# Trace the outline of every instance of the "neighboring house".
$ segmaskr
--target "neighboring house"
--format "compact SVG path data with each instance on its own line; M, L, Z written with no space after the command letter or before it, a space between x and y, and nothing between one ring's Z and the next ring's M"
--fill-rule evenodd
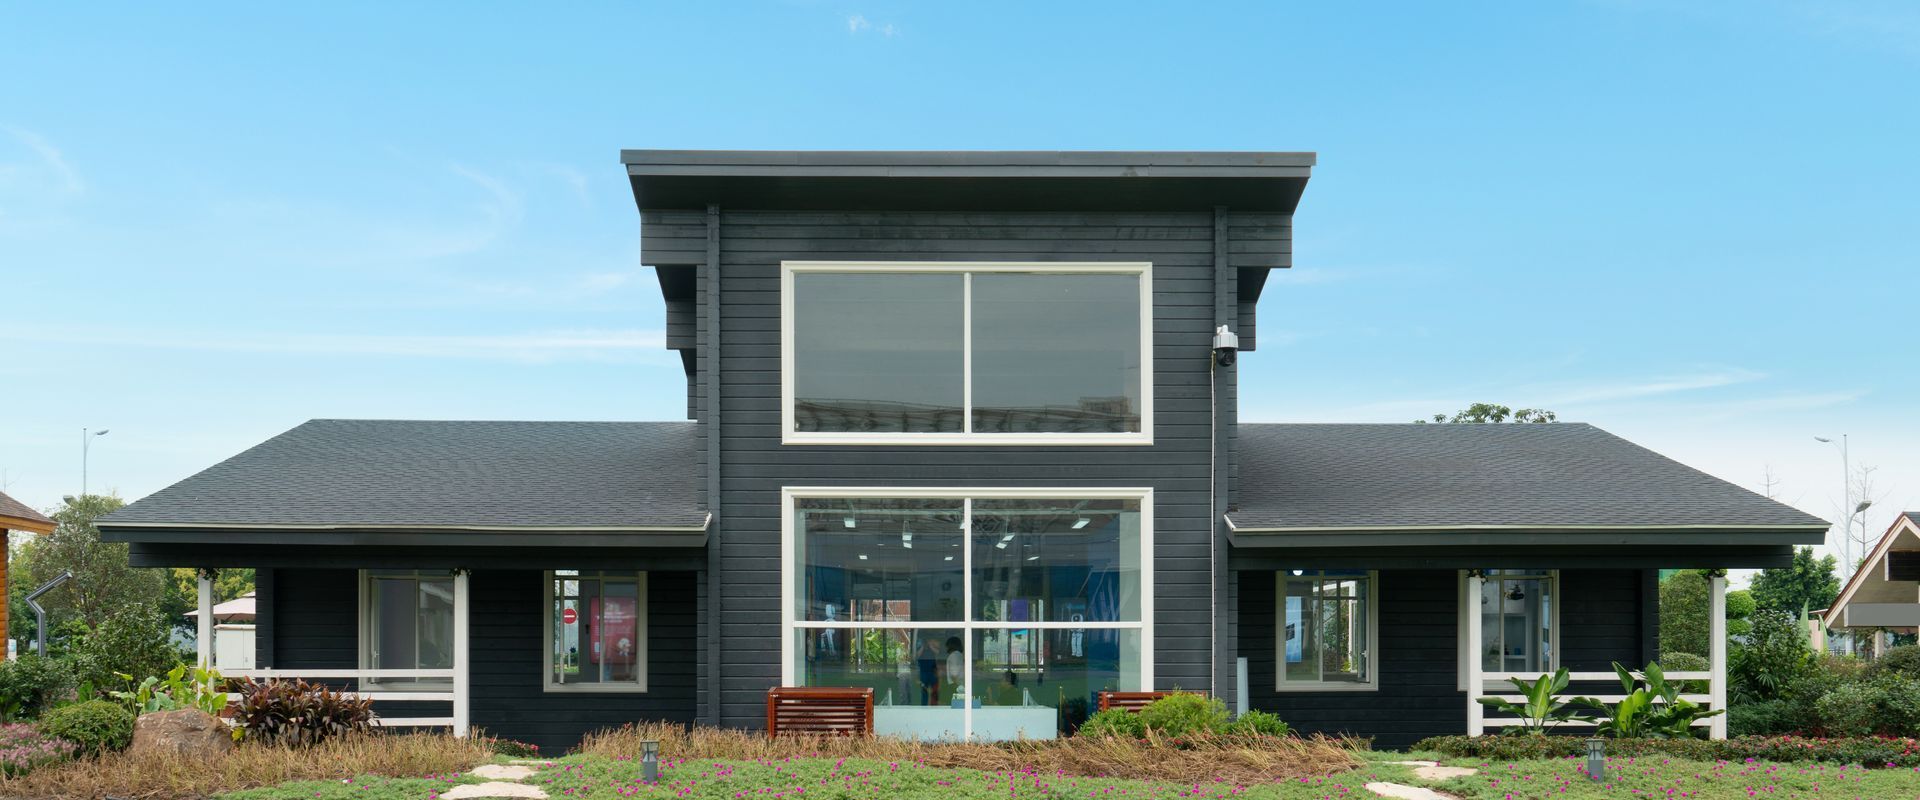
M255 668L256 642L255 633L256 593L249 592L232 600L214 604L212 608L213 628L213 665L224 672ZM185 612L185 616L197 622L201 612L197 608Z
M1826 628L1866 634L1882 645L1882 634L1893 632L1911 634L1920 629L1920 512L1910 511L1898 516L1843 588L1835 602L1821 614ZM1879 652L1882 648L1874 647L1870 652Z
M10 619L8 562L10 558L8 531L16 531L33 534L51 534L57 525L54 520L0 492L0 636L8 641L6 652L0 652L0 657L11 657L13 653L12 639L7 632Z
M924 736L1049 737L1074 731L1104 689L1190 689L1280 714L1302 731L1348 731L1400 747L1424 735L1488 730L1476 697L1501 676L1569 668L1612 685L1611 662L1639 665L1655 657L1657 569L1785 566L1794 545L1820 542L1826 523L1585 425L1272 425L1239 423L1238 370L1256 365L1258 303L1270 270L1291 266L1293 214L1316 157L1305 153L760 152L627 151L623 156L642 219L642 262L656 268L666 307L666 343L685 365L688 422L455 422L314 420L116 512L100 525L139 565L258 569L258 664L281 673L359 681L399 723L469 725L555 749L595 728L646 719L760 728L770 686L871 686L881 731ZM1724 680L1701 698L1722 704Z

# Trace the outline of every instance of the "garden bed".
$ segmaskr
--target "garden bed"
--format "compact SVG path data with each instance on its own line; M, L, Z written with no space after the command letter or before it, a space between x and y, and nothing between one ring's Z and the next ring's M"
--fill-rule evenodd
M1782 763L1817 762L1847 765L1854 764L1874 768L1920 768L1920 740L1908 738L1820 738L1789 736L1753 736L1716 740L1684 739L1604 739L1608 756L1664 757L1705 761L1746 761L1752 759ZM1508 735L1476 737L1458 736L1432 737L1416 744L1416 748L1455 758L1510 760L1566 758L1585 755L1587 745L1582 737Z

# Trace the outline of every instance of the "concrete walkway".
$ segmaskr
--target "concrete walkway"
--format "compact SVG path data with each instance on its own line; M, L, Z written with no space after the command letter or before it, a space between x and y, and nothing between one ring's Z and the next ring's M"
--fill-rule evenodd
M439 795L442 800L474 800L480 798L530 798L537 800L548 798L548 794L541 789L520 782L536 774L538 766L543 766L551 762L529 761L514 761L507 764L488 764L477 767L468 774L488 781L483 783L458 785Z

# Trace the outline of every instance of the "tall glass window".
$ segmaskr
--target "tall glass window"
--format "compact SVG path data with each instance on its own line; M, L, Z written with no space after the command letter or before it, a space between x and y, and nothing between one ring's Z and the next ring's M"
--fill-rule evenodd
M1278 575L1278 629L1277 677L1279 690L1369 688L1375 683L1374 646L1376 577L1367 571L1300 570Z
M1532 569L1486 570L1479 603L1479 612L1482 616L1482 665L1485 672L1543 673L1556 669L1554 591L1557 580L1555 571Z
M547 574L548 614L547 688L598 691L645 691L647 655L647 576L645 572L558 570Z
M449 669L453 667L453 577L444 573L419 573L408 571L363 571L364 622L362 663L370 669ZM368 688L407 689L434 689L452 686L450 678L383 678L368 681Z
M1074 443L1149 443L1151 419L1150 266L1145 264L879 264L803 262L783 264L783 328L786 442L925 441L928 436L995 442L1063 440Z
M792 496L788 581L794 593L789 612L791 677L802 685L870 687L875 690L877 731L920 738L1047 738L1074 732L1096 706L1099 691L1145 689L1149 676L1146 588L1150 580L1145 497L959 497L909 498Z

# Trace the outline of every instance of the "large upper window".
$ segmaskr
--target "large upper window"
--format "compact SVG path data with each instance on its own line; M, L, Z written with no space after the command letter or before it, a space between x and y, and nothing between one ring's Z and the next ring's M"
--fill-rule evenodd
M1334 570L1298 570L1277 575L1278 649L1277 689L1282 690L1344 690L1373 688L1376 684L1376 666L1373 662L1377 627L1376 576L1368 571Z
M1144 490L943 493L909 489L906 497L844 490L789 490L784 558L788 603L784 682L797 685L870 687L875 691L877 732L918 738L1049 738L1074 731L1097 706L1098 692L1150 687L1150 494Z
M1143 263L889 263L789 262L783 263L783 328L784 440L790 443L916 442L1123 444L1151 444L1151 266Z
M559 570L547 574L548 620L547 678L544 686L549 690L619 691L645 691L647 658L647 574L643 572Z

